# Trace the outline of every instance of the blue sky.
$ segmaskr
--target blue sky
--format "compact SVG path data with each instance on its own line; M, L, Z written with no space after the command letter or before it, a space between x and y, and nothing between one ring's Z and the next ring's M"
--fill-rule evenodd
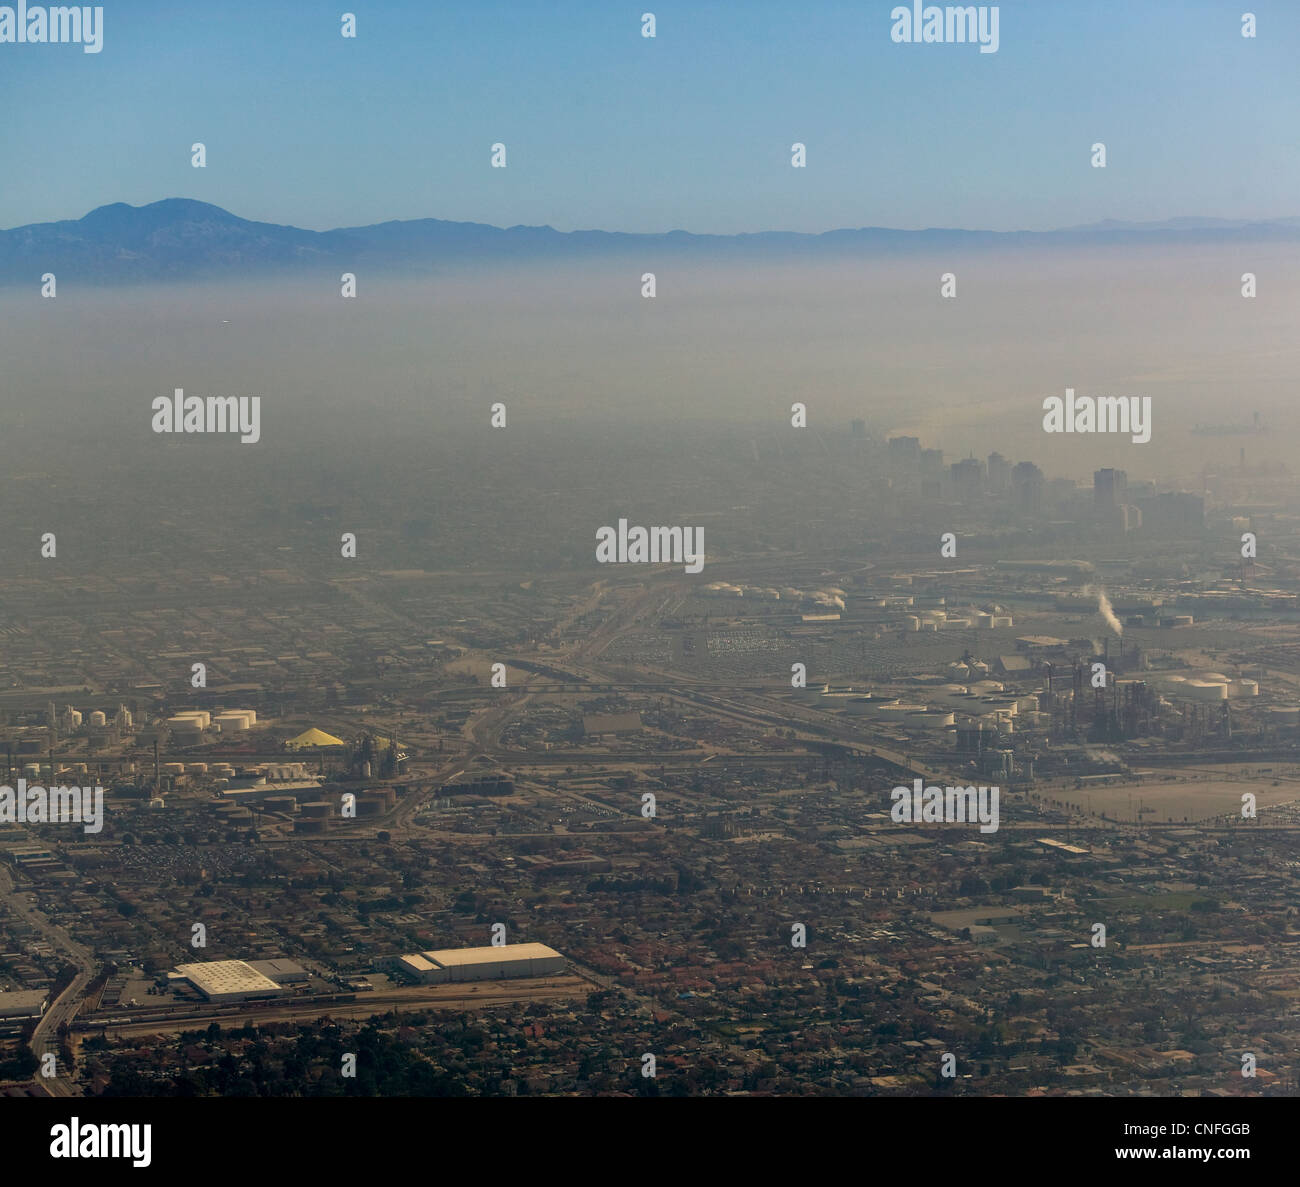
M898 45L890 37L892 3L804 0L713 3L522 0L469 3L192 3L104 0L104 50L91 56L75 46L0 45L0 226L81 216L97 205L184 196L213 202L245 217L318 228L418 217L640 231L824 230L843 226L1049 228L1098 220L1300 215L1300 4L1293 0L1099 0L1002 2L998 53L982 54L972 45ZM494 141L507 144L508 169L488 167ZM1090 168L1092 142L1107 143L1108 168ZM807 143L808 168L790 168L790 145ZM340 13L357 14L357 39L340 37ZM190 168L192 142L207 144L208 168ZM1245 9L1258 15L1258 38L1239 35ZM656 39L639 35L644 10L657 17Z

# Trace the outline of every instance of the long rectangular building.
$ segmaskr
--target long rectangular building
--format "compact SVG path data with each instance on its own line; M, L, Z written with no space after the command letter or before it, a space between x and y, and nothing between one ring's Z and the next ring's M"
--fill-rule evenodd
M45 1011L48 995L45 989L35 991L18 991L0 992L0 1020L40 1018Z
M534 977L562 973L565 968L565 958L551 947L538 943L520 943L506 945L429 951L402 957L398 965L407 975L423 984Z

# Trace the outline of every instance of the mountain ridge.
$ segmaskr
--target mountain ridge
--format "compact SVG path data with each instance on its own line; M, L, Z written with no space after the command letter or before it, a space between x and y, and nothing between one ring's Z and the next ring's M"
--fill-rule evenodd
M1300 218L1237 220L1190 216L1140 223L1111 220L1049 231L996 231L933 227L913 231L879 227L840 228L822 232L761 231L725 235L674 230L654 233L579 229L571 231L521 224L504 228L484 223L418 218L317 231L248 219L198 199L174 197L139 206L118 202L97 207L81 218L29 224L0 231L0 284L34 283L46 272L95 284L156 280L177 280L359 269L418 274L475 263L615 258L627 254L743 260L841 254L890 255L938 248L1143 243L1300 242Z

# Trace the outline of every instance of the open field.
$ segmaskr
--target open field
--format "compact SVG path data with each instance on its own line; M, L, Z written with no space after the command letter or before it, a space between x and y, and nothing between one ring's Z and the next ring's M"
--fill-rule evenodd
M1107 815L1113 819L1135 821L1140 808L1144 809L1141 818L1145 823L1193 822L1228 816L1240 818L1243 793L1253 793L1261 822L1269 823L1268 808L1300 802L1300 780L1293 767L1278 764L1234 765L1187 767L1174 772L1155 771L1143 777L1076 787L1043 789L1044 797L1063 802L1081 811Z

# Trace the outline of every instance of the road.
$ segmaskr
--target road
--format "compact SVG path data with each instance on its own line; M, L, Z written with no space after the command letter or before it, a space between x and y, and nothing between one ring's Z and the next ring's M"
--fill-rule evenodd
M36 931L62 956L79 968L76 977L48 1007L35 1030L29 1044L38 1061L47 1053L53 1053L57 1060L60 1044L58 1030L63 1023L69 1022L76 1013L85 989L93 977L96 966L92 952L74 940L36 908L27 902L26 893L16 888L10 870L0 865L0 900L16 915ZM56 1063L57 1076L44 1077L38 1069L35 1081L51 1095L65 1097L81 1095L67 1069Z

